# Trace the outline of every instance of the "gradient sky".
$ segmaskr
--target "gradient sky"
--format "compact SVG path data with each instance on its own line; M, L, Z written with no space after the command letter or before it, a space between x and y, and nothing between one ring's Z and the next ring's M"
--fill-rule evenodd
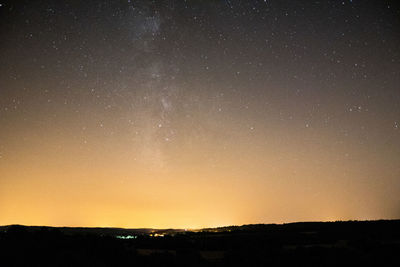
M9 224L68 226L167 227L191 228L254 223L276 223L297 221L400 218L400 9L395 1L380 0L312 1L275 0L241 1L237 0L95 1L0 1L0 225Z

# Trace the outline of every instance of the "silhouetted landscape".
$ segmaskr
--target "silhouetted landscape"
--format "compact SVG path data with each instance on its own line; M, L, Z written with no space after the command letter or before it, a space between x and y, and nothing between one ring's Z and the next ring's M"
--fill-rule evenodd
M79 228L11 225L0 227L0 249L2 256L2 266L341 266L345 265L358 266L400 266L398 254L400 250L400 220L372 221L305 222L284 224L259 224L194 230L176 229L134 229L112 228Z

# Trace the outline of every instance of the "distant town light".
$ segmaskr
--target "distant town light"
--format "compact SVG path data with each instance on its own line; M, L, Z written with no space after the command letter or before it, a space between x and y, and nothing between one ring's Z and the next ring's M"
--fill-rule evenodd
M123 236L117 235L116 238L121 239L136 239L137 237L138 236L129 235Z
M150 237L163 237L166 235L164 234L152 233L151 232Z

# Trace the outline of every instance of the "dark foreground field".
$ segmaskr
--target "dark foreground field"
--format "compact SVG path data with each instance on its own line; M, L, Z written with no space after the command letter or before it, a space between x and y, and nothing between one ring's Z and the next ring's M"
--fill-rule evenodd
M391 221L337 222L321 223L317 222L276 225L251 225L199 230L201 231L102 228L63 228L12 226L0 227L0 266L344 266L400 266L400 220Z

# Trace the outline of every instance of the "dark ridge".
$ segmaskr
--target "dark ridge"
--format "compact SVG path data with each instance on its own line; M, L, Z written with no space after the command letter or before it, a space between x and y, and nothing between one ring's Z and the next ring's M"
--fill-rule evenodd
M380 220L375 221L304 222L281 224L257 224L200 229L187 231L179 229L138 229L34 226L12 225L0 226L0 249L2 257L1 266L341 266L345 265L362 266L400 266L398 254L400 250L400 220Z

